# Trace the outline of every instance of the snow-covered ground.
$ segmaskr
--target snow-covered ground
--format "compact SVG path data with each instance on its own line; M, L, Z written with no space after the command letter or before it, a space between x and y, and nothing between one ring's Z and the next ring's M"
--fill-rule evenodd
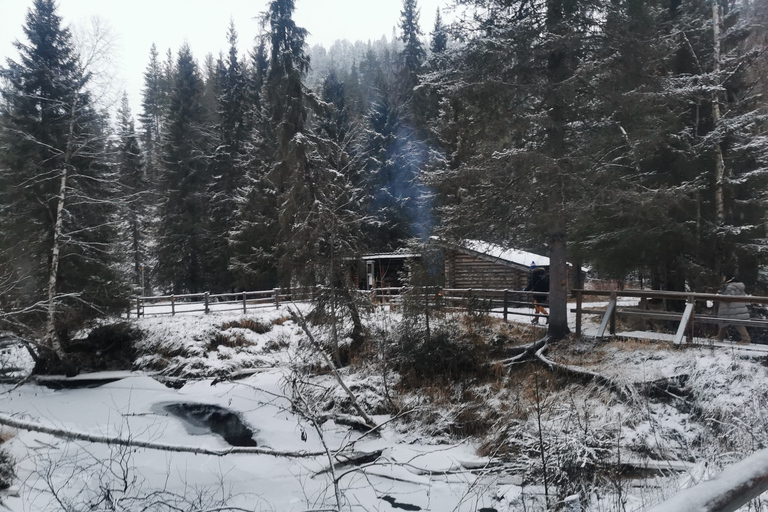
M183 510L212 510L227 506L260 511L334 510L337 497L332 481L335 474L342 503L347 510L502 511L523 509L527 496L541 499L544 489L525 484L519 477L495 470L496 459L479 457L472 442L439 442L420 434L418 427L400 427L387 416L373 416L380 428L375 435L365 435L329 420L317 432L311 421L297 412L288 398L291 369L302 330L288 318L287 309L250 311L247 316L274 327L264 335L233 327L226 332L249 340L246 349L218 346L216 350L205 349L212 334L228 321L243 318L242 312L148 317L137 321L147 335L146 348L165 347L166 355L144 355L145 367L152 367L152 357L165 357L166 368L178 368L173 374L189 379L181 389L170 389L143 372L94 376L122 378L96 388L54 390L30 384L2 390L0 414L67 431L212 450L226 450L231 447L218 435L193 427L162 409L169 403L196 403L217 405L235 412L252 428L258 447L284 452L321 452L345 447L356 453L382 453L372 463L338 467L330 473L327 456L280 456L251 453L205 455L66 440L46 434L18 429L6 445L18 462L18 482L2 498L3 506L14 512L65 509L60 499L79 504L77 510L110 510L104 500L111 500L129 510L140 501L174 502ZM567 350L584 360L579 364L627 385L686 375L686 384L696 390L696 412L662 402L646 404L646 411L631 411L595 400L593 387L574 400L574 410L566 414L554 406L548 420L553 431L563 430L558 418L585 416L599 433L618 422L625 455L650 468L667 464L678 471L628 481L622 499L624 510L641 510L717 472L720 467L740 459L746 450L743 439L751 438L756 450L768 439L762 420L767 414L766 367L744 356L742 348L721 350L714 346L675 350L644 344L632 346L613 343L594 351L594 345L574 345ZM733 438L731 453L714 453L705 461L707 438L714 430ZM346 374L345 378L365 405L376 400L365 395L365 389L378 387L375 377ZM214 378L246 367L254 374L235 382L218 382ZM583 505L588 510L618 510L605 498ZM533 330L528 316L514 315L509 318ZM370 321L383 323L394 321L382 310ZM334 387L333 379L327 376L311 385ZM584 332L596 329L599 319L585 320ZM705 422L722 424L715 430Z

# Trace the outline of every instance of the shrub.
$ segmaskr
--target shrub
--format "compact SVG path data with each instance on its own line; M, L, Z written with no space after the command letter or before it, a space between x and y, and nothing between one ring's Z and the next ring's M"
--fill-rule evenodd
M6 489L10 487L16 477L15 470L15 460L6 450L0 449L0 489Z
M456 381L487 373L485 366L485 347L473 340L454 323L442 323L429 332L425 329L420 329L412 324L402 326L395 348L395 352L391 358L394 362L395 368L401 375L401 384L407 386L417 386L421 383L439 380Z

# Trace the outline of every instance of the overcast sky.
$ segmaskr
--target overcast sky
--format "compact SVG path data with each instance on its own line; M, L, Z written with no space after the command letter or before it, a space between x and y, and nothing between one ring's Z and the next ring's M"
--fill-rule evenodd
M114 59L117 79L128 92L135 116L151 44L155 43L163 59L168 48L172 49L174 55L184 41L188 42L195 57L201 62L207 53L217 54L228 49L226 35L230 19L234 20L239 39L240 52L251 49L254 38L260 30L257 17L266 7L268 0L58 0L59 12L65 24L70 26L87 24L91 18L98 17L108 25L116 36L117 53ZM310 32L309 44L321 44L327 48L337 39L374 41L385 35L389 40L398 22L403 0L296 0L295 22ZM27 11L33 0L0 0L0 61L4 66L7 57L17 59L17 53L11 42L18 39L25 43L22 29ZM436 8L447 6L447 0L418 0L422 33L427 34L433 29Z

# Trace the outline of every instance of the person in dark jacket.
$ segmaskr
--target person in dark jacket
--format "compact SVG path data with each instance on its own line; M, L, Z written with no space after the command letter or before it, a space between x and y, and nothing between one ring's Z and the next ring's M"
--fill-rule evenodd
M717 315L721 319L742 320L749 320L750 317L746 302L718 302ZM719 294L735 296L746 296L745 285L741 282L733 275L726 275L723 279L723 286L719 292ZM735 325L736 328L741 338L741 343L750 343L751 339L745 325ZM730 324L726 321L719 324L719 330L716 337L717 341L723 341L727 333L727 329Z
M532 264L528 284L523 291L545 292L549 293L549 277L545 268L536 266ZM539 324L539 315L543 315L548 321L548 311L541 305L547 302L548 295L533 294L533 298L534 312L535 316L530 323Z

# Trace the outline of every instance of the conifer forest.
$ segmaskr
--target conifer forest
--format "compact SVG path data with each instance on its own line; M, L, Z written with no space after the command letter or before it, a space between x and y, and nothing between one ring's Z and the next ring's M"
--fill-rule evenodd
M3 63L0 138L0 263L3 321L18 328L44 324L50 340L97 315L125 308L130 293L252 290L338 282L345 257L401 248L414 239L472 237L550 255L552 283L564 283L565 260L589 265L605 277L624 279L632 275L659 290L704 289L727 269L736 269L750 285L759 281L766 236L766 4L759 1L457 0L452 7L463 13L448 25L438 11L434 27L420 27L418 0L403 0L396 39L361 42L338 41L330 49L305 45L306 31L293 22L294 0L274 0L258 20L263 31L256 41L239 41L236 24L221 28L230 45L218 55L194 56L183 43L177 53L149 47L140 112L132 112L126 99L112 111L102 107L87 51L77 47L53 0L32 1L16 57ZM563 307L552 307L553 330L563 330ZM553 304L564 304L565 287L551 289Z
M764 333L753 337L755 355L739 357L734 344L676 347L602 340L611 313L606 313L599 336L581 334L582 279L619 289L716 294L726 276L738 275L751 296L768 296L768 2L764 0L446 0L431 26L422 26L420 0L402 0L392 37L310 46L307 30L293 20L298 0L273 0L221 27L220 53L194 56L189 45L147 48L140 107L132 106L127 93L108 93L107 37L77 37L55 0L23 0L30 5L13 55L0 64L0 424L0 489L20 485L16 498L47 496L54 504L37 510L391 510L436 510L450 499L434 475L452 477L455 466L415 470L411 459L397 467L429 495L418 508L378 489L367 469L408 450L444 443L468 461L466 494L449 503L453 510L571 510L574 495L592 511L646 510L691 483L665 473L664 485L633 484L663 464L698 464L700 478L768 446L768 379ZM227 459L178 428L179 443L138 438L152 429L141 414L116 415L131 436L66 430L81 419L38 384L83 372L125 371L147 416L162 423L176 409L157 398L171 388L264 422L265 447L246 431L244 450L227 461L234 479L258 466L266 502L257 506L240 494L195 496L168 487L139 495L129 476L147 449ZM546 322L518 307L523 322L507 322L509 288L504 293L503 320L469 300L460 314L445 304L444 250L469 240L548 257L548 288L510 291L547 293ZM81 458L62 458L49 473L7 454L27 450L31 438L5 427L103 447L83 455L110 461L93 481L79 484ZM413 256L385 318L364 288L365 256L397 253ZM184 294L205 294L205 315L162 320L139 314L142 297L171 295L170 308ZM712 337L706 326L693 333L694 300L674 296L656 316L691 323L689 339ZM231 318L210 314L209 294L232 294L244 308ZM246 292L274 291L270 310L248 317ZM61 424L47 429L26 404L50 403ZM751 304L745 321L754 332L768 326L768 308ZM741 505L757 497L736 486L728 491ZM291 463L259 466L245 456L274 457ZM255 41L238 37L246 23L260 27ZM474 485L488 475L500 476L492 492ZM292 479L301 483L286 494L271 484ZM742 480L754 484L748 462L736 468ZM144 461L147 476L157 468L158 457ZM176 489L193 489L194 471ZM768 469L768 452L751 467ZM118 494L134 505L116 507ZM767 510L759 498L748 510ZM306 501L279 501L293 493Z

